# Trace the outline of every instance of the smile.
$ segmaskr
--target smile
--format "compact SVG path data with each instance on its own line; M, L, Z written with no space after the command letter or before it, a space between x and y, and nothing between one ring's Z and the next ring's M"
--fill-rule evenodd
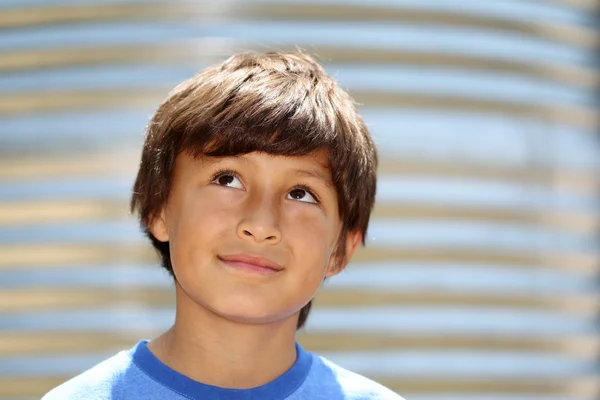
M235 254L237 255L218 256L219 260L226 265L237 270L247 272L263 275L272 275L278 273L283 269L280 265L269 259L262 257L253 256L244 254Z

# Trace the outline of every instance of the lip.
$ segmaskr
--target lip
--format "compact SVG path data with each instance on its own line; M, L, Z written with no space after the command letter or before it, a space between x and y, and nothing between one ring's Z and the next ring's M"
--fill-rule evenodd
M263 274L272 274L280 271L284 268L268 258L246 254L236 254L232 255L218 256L221 261L227 265L234 268L246 270Z

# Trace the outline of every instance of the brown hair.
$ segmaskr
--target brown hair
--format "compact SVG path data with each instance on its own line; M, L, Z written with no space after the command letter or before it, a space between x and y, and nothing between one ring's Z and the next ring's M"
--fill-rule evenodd
M292 53L237 53L219 64L206 69L175 87L158 108L148 126L138 174L134 185L131 203L132 212L137 211L143 229L162 259L162 265L175 278L170 258L169 243L157 241L148 228L152 219L167 202L177 154L185 151L195 157L205 154L211 156L229 156L259 151L277 155L306 155L324 148L328 151L329 165L338 196L339 211L343 226L335 257L342 263L345 252L344 242L349 231L360 230L365 238L376 190L377 155L373 141L350 96L309 56L300 52ZM307 319L312 301L301 309L297 327L302 327Z

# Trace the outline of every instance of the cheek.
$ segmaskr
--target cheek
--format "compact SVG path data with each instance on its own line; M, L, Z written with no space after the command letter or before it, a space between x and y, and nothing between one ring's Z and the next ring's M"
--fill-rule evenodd
M206 187L195 191L190 191L187 196L174 205L173 209L177 210L177 215L173 215L169 220L169 226L171 246L179 251L190 251L197 247L207 248L215 240L222 237L227 232L230 236L232 228L235 224L235 213L239 208L238 200L234 194L223 191L212 191Z
M300 260L308 258L314 263L318 263L325 268L334 245L337 223L325 214L319 209L303 209L310 206L302 205L291 211L285 221L284 237L286 237L294 249L295 254Z

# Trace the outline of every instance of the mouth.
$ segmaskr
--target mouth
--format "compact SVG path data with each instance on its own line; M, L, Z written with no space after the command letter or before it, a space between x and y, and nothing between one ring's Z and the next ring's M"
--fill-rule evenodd
M232 255L218 256L219 260L226 265L237 270L265 275L270 275L275 274L281 271L283 267L268 258L244 254L236 254Z

